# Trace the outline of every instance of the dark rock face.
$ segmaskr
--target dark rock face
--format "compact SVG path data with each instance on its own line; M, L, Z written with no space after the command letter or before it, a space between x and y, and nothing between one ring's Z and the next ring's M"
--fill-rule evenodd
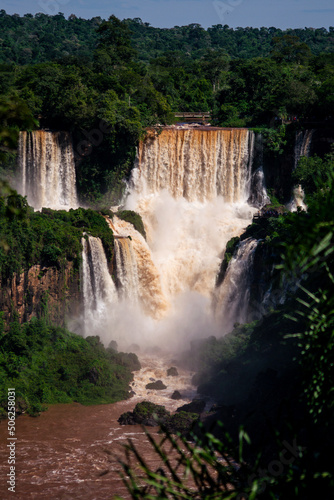
M121 425L134 425L137 423L134 417L133 412L126 412L122 414L121 415L119 418L118 421Z
M43 306L47 303L50 320L55 324L63 327L68 316L74 317L80 313L81 304L80 297L79 272L73 269L73 262L67 262L65 268L60 270L55 267L44 267L40 265L35 265L19 274L14 274L10 280L2 283L0 278L0 310L4 312L4 318L6 322L10 321L14 310L19 314L19 321L24 322L29 321L33 316L40 317L43 315Z
M124 413L119 417L118 422L122 425L132 425L141 424L147 426L153 426L162 425L171 433L179 432L186 437L199 419L199 415L197 413L193 413L181 411L173 415L172 415L162 406L146 401L136 404L133 412L128 412Z
M175 411L177 412L181 412L194 413L199 414L203 412L206 404L205 401L201 400L193 400L192 402L184 405L180 407Z
M167 388L167 386L165 386L161 380L157 380L159 381L149 383L144 387L147 389L159 390L163 390Z
M133 425L140 424L148 426L156 426L160 424L165 424L170 416L170 413L166 410L164 406L154 404L148 401L144 401L136 405L133 412L128 412L124 413L119 417L118 422L122 425Z
M171 396L171 399L175 400L179 400L183 398L182 397L181 393L177 390L175 390Z
M167 370L167 376L177 376L179 375L176 367L172 367Z
M25 413L25 412L28 408L28 405L24 398L20 397L16 398L15 411L18 415Z
M97 385L99 380L99 376L100 374L96 367L94 367L89 370L87 377L90 383Z
M176 413L169 418L165 424L166 429L171 433L175 433L179 432L182 436L187 436L192 429L199 420L199 416L197 413L193 413L181 411L178 413Z

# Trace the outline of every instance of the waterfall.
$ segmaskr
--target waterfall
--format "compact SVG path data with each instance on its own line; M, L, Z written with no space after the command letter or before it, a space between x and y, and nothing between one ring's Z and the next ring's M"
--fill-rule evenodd
M249 193L251 166L253 157L254 139L254 133L246 129L221 129L195 130L166 128L158 135L149 130L147 138L140 143L137 162L138 174L134 179L138 192L155 193L165 189L175 198L182 197L191 202L197 201L202 202L213 200L218 196L222 196L226 202L246 201Z
M250 193L248 201L253 207L261 208L267 204L270 203L270 199L267 193L264 174L263 168L264 162L264 155L263 138L262 134L256 134L256 160L257 168L253 172L250 182ZM255 141L255 133L254 136L254 143Z
M311 130L299 131L296 132L294 152L294 169L296 168L301 157L306 156L307 158L310 154L311 145L314 132L314 129L309 129Z
M133 307L127 309L128 338L140 338L140 344L145 337L163 347L183 348L189 340L207 335L222 335L222 325L213 317L211 303L217 270L221 262L227 242L234 236L239 236L251 222L255 208L248 204L251 186L251 177L255 135L246 129L220 129L216 128L186 129L166 127L159 134L149 131L146 138L139 145L136 163L129 183L130 191L124 209L134 210L142 216L147 237L145 246L125 227L119 227L120 221L114 216L112 220L114 235L130 236L136 258L139 285L138 298L143 314L139 315ZM116 238L118 246L123 239ZM153 318L153 322L147 321L147 317Z
M296 169L298 165L299 160L303 157L308 157L310 154L311 144L313 136L315 130L311 129L311 130L300 131L296 132L294 154L294 169ZM302 209L306 211L307 207L304 201L305 194L301 185L296 185L293 190L293 194L290 202L286 207L291 211L297 211L297 207L301 207Z
M55 209L63 209L78 208L78 203L76 189L76 181L73 150L70 135L66 132L51 132L41 130L30 132L20 132L19 143L19 161L21 177L21 185L19 190L23 196L27 196L28 203L38 211L43 207L47 207Z
M249 238L240 242L236 252L229 263L224 280L220 286L215 292L214 296L215 304L215 313L220 319L224 329L226 334L233 329L234 322L243 323L250 321L249 299L250 297L250 287L252 278L254 257L258 242L257 240Z
M128 299L132 306L139 300L140 306L145 314L156 319L163 318L170 307L162 290L160 275L156 267L153 262L151 251L142 235L129 223L120 219L115 214L112 221L107 217L105 217L114 234L116 261L116 270L117 278L120 288L120 293L123 299Z
M85 336L99 334L103 334L105 329L110 328L110 322L112 307L117 301L117 291L108 269L108 264L101 240L98 238L90 236L82 237L82 244L83 248L82 257L82 285L84 312L84 324Z
M217 270L221 262L227 242L234 236L240 236L249 224L256 209L248 203L252 190L256 190L256 199L266 199L262 169L252 175L255 134L247 129L221 129L212 127L193 129L166 127L158 134L150 130L144 140L140 142L136 162L130 181L130 192L125 202L125 209L138 211L143 220L148 241L129 223L115 216L106 219L113 232L115 253L113 262L108 263L100 239L85 235L82 240L82 288L84 308L85 335L99 335L107 346L112 339L128 345L132 342L178 348L196 337L222 334L222 325L213 318L211 302ZM69 208L77 206L73 153L69 134L37 131L31 133L21 132L19 150L22 178L22 191L34 207ZM246 272L240 273L242 282L239 294L226 295L226 302L229 306L229 322L242 321L247 315L241 304L246 301ZM251 256L254 242L243 251ZM115 285L108 269L113 268ZM230 303L232 295L236 297L232 308ZM234 272L230 271L230 276L237 276Z
M301 185L299 185L294 187L293 192L293 196L290 202L287 206L287 208L291 211L297 211L297 207L301 207L302 210L307 211L307 206L304 201L305 194L303 189Z
M263 167L261 166L252 174L251 185L251 194L248 201L253 206L260 208L264 206L269 203L270 203L270 199L267 193L264 177Z
M117 280L120 285L120 290L123 297L129 298L132 302L136 302L138 298L138 287L139 289L137 264L131 240L126 236L115 236L114 240L116 257L116 266Z

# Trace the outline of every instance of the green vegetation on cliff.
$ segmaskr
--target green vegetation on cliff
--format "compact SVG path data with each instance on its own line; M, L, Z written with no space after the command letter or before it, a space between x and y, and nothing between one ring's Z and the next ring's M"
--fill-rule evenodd
M11 323L9 331L5 333L2 327L0 334L0 408L4 415L7 404L7 387L14 387L16 391L17 405L19 411L27 411L31 413L38 413L45 404L77 402L84 404L109 403L124 399L129 396L129 383L132 379L133 355L118 353L112 349L105 349L97 337L91 337L83 338L70 332L63 328L53 326L42 320L33 319L30 323L20 324L16 320Z
M73 261L75 270L79 270L82 249L81 240L84 233L101 238L107 256L110 261L113 255L113 234L103 216L93 210L80 208L76 210L64 211L57 211L49 209L44 209L40 212L35 212L28 205L25 198L15 193L7 197L0 198L0 274L3 279L10 278L14 272L19 273L35 264L40 264L44 266L55 266L59 268L68 261Z
M137 231L146 239L146 234L142 218L139 214L131 210L122 210L116 213L116 215L121 219L132 224Z

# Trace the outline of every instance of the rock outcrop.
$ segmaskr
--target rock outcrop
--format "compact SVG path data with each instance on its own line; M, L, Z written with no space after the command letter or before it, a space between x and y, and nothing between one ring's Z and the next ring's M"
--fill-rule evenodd
M172 367L167 370L167 376L177 376L179 375L176 367Z
M181 412L192 413L201 414L204 410L206 405L205 401L201 400L196 400L196 399L191 402L180 407L176 410L177 413Z
M171 399L175 400L179 400L183 398L182 397L181 393L177 390L175 390L171 396Z
M5 281L0 281L0 310L4 312L4 318L6 322L10 321L14 314L18 314L20 322L29 321L33 316L42 317L47 315L52 322L57 325L64 326L66 318L75 316L80 313L80 291L79 272L74 270L71 262L67 262L66 268L60 269L53 267L43 267L40 265L35 265L19 274L13 274L12 278Z
M160 380L157 381L149 383L145 386L146 389L153 390L163 390L167 388L167 386Z

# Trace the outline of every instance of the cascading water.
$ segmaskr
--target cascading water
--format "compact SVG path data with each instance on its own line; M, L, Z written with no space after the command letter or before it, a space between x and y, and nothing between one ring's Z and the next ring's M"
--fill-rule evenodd
M166 128L158 136L149 131L148 137L140 144L136 166L133 170L131 182L131 192L126 203L126 208L135 210L142 215L155 268L159 270L162 294L170 305L162 322L147 323L144 317L134 320L136 332L145 331L148 337L169 346L182 344L196 337L222 333L221 325L216 324L211 312L210 302L216 275L227 242L231 237L240 235L251 220L255 209L248 205L254 140L254 134L246 129L212 129L190 130Z
M296 132L294 152L294 168L296 168L301 157L306 156L307 158L310 154L312 140L314 132L313 128L305 131L298 131Z
M307 206L304 201L305 194L301 185L299 185L294 187L292 200L291 201L288 205L288 209L291 211L297 211L298 207L299 207L303 210L307 211Z
M108 498L111 493L122 495L128 493L120 491L117 464L110 461L109 450L123 458L120 445L131 436L154 469L159 467L138 428L124 429L115 422L121 413L133 409L134 404L145 398L164 405L171 411L194 396L196 388L192 385L192 372L180 369L178 376L168 378L166 369L173 366L178 349L189 348L188 342L194 338L215 335L220 336L227 330L212 317L211 295L215 285L215 279L227 242L231 237L240 235L252 219L253 208L248 203L252 156L253 133L243 130L182 131L168 129L140 146L140 154L133 175L133 187L125 208L135 208L143 215L148 242L130 224L115 217L108 221L116 238L115 251L120 253L117 269L119 287L118 292L109 273L107 260L100 239L85 235L82 240L83 249L82 276L85 328L85 336L98 334L106 345L112 340L116 340L120 347L130 347L132 342L138 342L141 354L145 345L156 347L142 355L142 368L133 381L134 399L113 405L105 405L85 411L76 407L60 409L60 416L54 413L56 420L45 426L39 434L43 439L30 441L23 451L27 473L21 477L23 484L33 497L47 490L49 497L56 497L61 487L65 497L80 496L84 498ZM234 283L246 302L249 288L245 263L244 273L234 274ZM167 388L162 391L148 391L145 385L153 379L162 379ZM65 433L78 419L83 418L83 425L76 425L75 436L64 440ZM172 392L176 389L181 392L182 401L171 400ZM253 239L247 251L250 257L254 244ZM49 436L52 426L56 430L50 442ZM171 351L171 355L164 353L157 346ZM64 448L69 460L63 460ZM167 141L169 152L162 146ZM238 321L229 315L229 321ZM66 431L58 432L62 425Z
M225 277L221 285L215 290L214 297L214 306L216 314L224 328L224 333L227 333L233 329L234 322L245 323L250 320L249 300L250 296L250 285L252 277L254 255L259 241L249 238L240 242L236 253L229 263L227 268Z
M184 198L190 202L198 201L205 202L214 199L218 196L223 196L226 202L246 201L249 187L254 141L254 134L246 129L221 129L195 130L171 129L165 128L158 137L154 132L149 132L147 138L140 143L138 155L138 168L140 172L139 178L135 179L136 189L143 193L156 193L166 189L175 198Z
M296 132L294 154L294 169L297 168L299 160L303 157L309 157L314 130L313 129L309 130L301 131ZM288 209L291 211L297 211L297 206L306 211L307 207L304 201L305 194L301 185L294 186L292 199L288 205Z
M119 283L120 294L125 298L129 298L132 302L136 302L138 298L138 289L139 285L138 278L137 264L131 241L128 236L115 236L114 239L116 258L116 268L117 280Z
M27 196L28 203L38 211L43 207L47 207L55 209L63 209L78 208L78 203L76 189L76 180L73 150L70 135L66 132L52 132L41 130L30 132L20 132L19 143L19 161L21 173L21 184L19 190L23 196Z
M254 206L260 208L269 203L270 203L270 199L267 193L264 177L263 167L261 166L252 174L251 187L252 185L251 194L248 201Z
M161 319L169 309L169 305L162 291L160 275L152 259L152 255L149 247L143 236L129 223L121 219L114 215L112 221L107 217L107 221L114 233L115 242L116 262L117 267L116 271L118 280L121 288L125 291L124 298L133 298L135 303L138 297L140 307L146 315L156 319Z
M101 240L98 238L90 236L84 236L82 239L83 252L82 253L82 273L84 316L84 326L85 336L97 334L105 335L106 330L110 331L113 308L118 299L115 285L109 272L107 260Z

